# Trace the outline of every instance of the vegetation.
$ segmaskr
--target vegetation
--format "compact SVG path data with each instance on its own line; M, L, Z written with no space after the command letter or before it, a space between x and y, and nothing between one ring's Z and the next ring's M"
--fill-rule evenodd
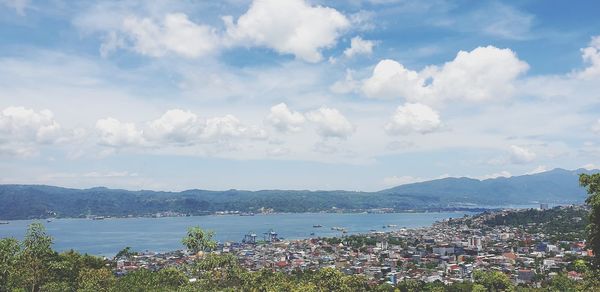
M588 217L590 212L586 209L581 207L559 207L546 210L530 209L497 215L484 221L484 224L490 226L498 226L500 225L521 228L529 233L534 234L542 233L548 236L550 239L575 241L578 240L583 240L587 237L586 227L589 223Z
M579 179L581 186L585 187L589 195L585 202L591 209L589 214L588 235L588 245L590 245L594 253L594 264L596 268L600 268L600 173L590 175L586 174L581 174Z
M212 238L214 237L214 231L204 231L198 226L188 228L187 234L182 240L183 245L190 251L195 254L201 251L203 252L212 250L216 248L217 244Z
M583 202L586 193L579 185L575 174L586 170L568 171L558 169L540 174L485 180L481 181L467 178L449 178L420 183L404 185L379 192L267 190L254 192L238 190L219 191L191 190L180 192L131 191L101 188L96 188L80 190L47 186L27 185L0 185L0 220L23 219L54 217L84 217L88 215L107 216L146 216L162 212L174 212L182 214L202 215L225 210L235 210L243 212L259 212L260 208L283 212L305 212L366 210L376 208L390 208L397 211L416 210L466 210L465 205L492 205L529 203L533 201L558 202Z
M476 271L473 276L473 282L457 283L446 285L438 281L431 283L407 279L399 282L395 287L385 283L373 282L361 275L347 275L333 268L326 268L315 271L297 271L287 274L268 269L252 272L242 267L234 255L207 253L197 259L194 263L154 271L139 269L118 277L113 274L110 263L103 259L70 251L58 253L51 249L52 240L45 232L43 225L34 222L29 228L25 238L22 242L10 238L0 239L0 292L9 291L128 291L321 291L394 291L411 292L421 291L452 292L475 291L597 291L599 277L587 269L585 263L574 263L574 269L578 268L587 275L584 281L574 281L561 274L542 284L542 288L535 288L515 286L505 274L495 271L488 272ZM192 251L207 251L213 248L212 232L207 232L198 227L191 227L183 241L184 245ZM369 238L349 237L343 239L348 244L359 247L371 245ZM119 253L124 257L136 255L129 247ZM333 244L341 239L330 239Z

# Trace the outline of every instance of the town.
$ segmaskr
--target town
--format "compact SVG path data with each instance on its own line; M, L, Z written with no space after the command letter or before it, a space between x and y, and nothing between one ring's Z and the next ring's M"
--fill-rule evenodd
M593 254L586 244L584 233L586 216L589 211L583 206L556 207L548 210L546 205L542 205L541 209L488 211L481 214L457 219L446 219L429 227L413 229L399 228L389 231L350 235L341 234L340 238L315 238L299 240L280 240L274 231L266 232L263 239L255 234L248 234L240 243L230 242L221 243L210 253L234 255L241 266L251 271L267 269L287 273L328 268L334 268L348 275L363 275L373 283L386 283L393 285L409 279L430 283L439 281L445 284L473 281L474 271L497 271L507 275L513 284L535 287L559 274L565 274L572 280L581 280L586 269L586 262ZM149 252L115 256L115 273L120 276L137 269L149 269L154 271L170 267L177 267L205 256L204 251L194 255L183 250L160 254ZM571 232L558 231L555 222L531 222L541 218L556 218L569 226ZM529 222L518 222L518 217L526 217Z

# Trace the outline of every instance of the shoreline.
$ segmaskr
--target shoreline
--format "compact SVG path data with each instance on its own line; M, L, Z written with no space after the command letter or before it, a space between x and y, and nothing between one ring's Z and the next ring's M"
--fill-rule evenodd
M54 216L30 218L8 219L0 218L0 222L8 222L19 221L73 219L100 220L120 219L130 219L151 218L155 219L164 218L193 217L218 216L256 216L275 215L298 214L412 214L435 213L456 213L460 212L483 213L481 212L509 209L529 209L540 204L532 203L530 204L514 204L506 206L489 206L467 207L454 207L436 208L414 209L386 211L355 210L318 211L296 212L280 212L252 213L252 215L246 215L251 212L237 211L217 211L205 214L183 214L165 215L158 213L157 214L116 216L110 215L90 215L86 217L66 217ZM554 203L550 206L573 205L580 205L578 204L568 204ZM96 219L93 217L103 217L100 219ZM227 213L219 213L221 212L229 212Z

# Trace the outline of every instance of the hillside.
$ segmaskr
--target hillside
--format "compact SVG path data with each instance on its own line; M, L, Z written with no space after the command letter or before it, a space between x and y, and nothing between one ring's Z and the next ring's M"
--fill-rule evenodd
M74 189L40 185L0 185L0 220L53 217L83 217L87 215L118 216L139 216L169 211L187 214L197 215L226 210L234 210L246 212L256 212L262 208L268 208L278 212L312 212L338 210L364 210L378 208L392 208L398 211L420 209L447 209L468 206L523 204L540 202L555 203L582 203L585 197L585 190L578 185L578 174L592 172L581 169L572 171L559 169L537 174L484 180L465 178L448 178L419 183L404 185L377 192L319 191L268 190L256 191L229 190L225 191L188 190L182 192L132 191L106 188Z

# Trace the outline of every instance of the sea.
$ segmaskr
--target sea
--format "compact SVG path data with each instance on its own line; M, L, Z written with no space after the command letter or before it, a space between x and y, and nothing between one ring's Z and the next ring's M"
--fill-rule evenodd
M0 238L11 237L22 240L30 223L41 222L45 227L47 232L53 239L53 248L58 251L75 250L82 253L111 257L127 246L136 251L162 252L182 249L181 240L184 236L188 227L197 226L215 232L215 239L220 242L241 242L245 234L254 233L259 240L268 232L276 232L281 239L300 239L320 237L338 237L345 234L331 227L340 227L347 231L346 235L364 233L375 231L391 231L403 228L412 228L429 226L436 221L464 216L470 212L430 212L428 213L387 213L383 214L363 213L304 213L258 214L251 216L229 215L219 215L179 217L145 218L109 218L101 220L83 219L54 219L49 222L45 220L15 220L5 224L0 224Z

